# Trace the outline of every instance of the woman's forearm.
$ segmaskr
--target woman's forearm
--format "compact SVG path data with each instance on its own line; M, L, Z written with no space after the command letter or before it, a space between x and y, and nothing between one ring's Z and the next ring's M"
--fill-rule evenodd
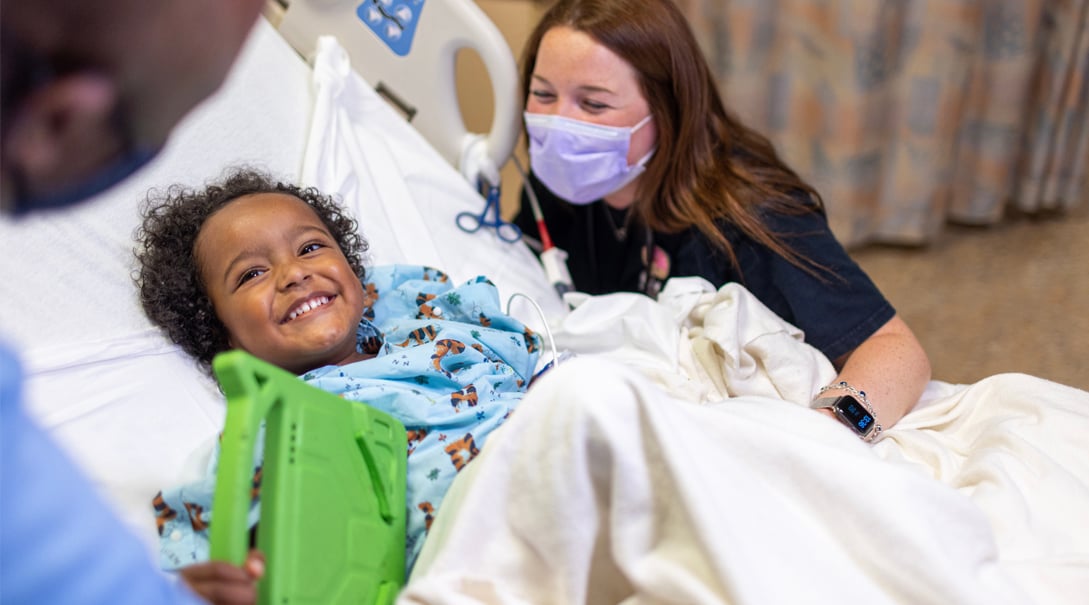
M926 353L905 322L899 316L895 316L845 358L834 383L844 381L856 389L865 392L873 408L873 415L884 430L891 427L910 411L917 402L931 377L931 367ZM830 389L821 396L845 395L850 393L841 389Z

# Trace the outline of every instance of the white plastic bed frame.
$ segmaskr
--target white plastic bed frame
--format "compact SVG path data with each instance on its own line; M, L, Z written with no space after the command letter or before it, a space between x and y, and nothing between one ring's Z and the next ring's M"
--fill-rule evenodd
M317 90L315 69L302 58L315 52L294 50L266 19L260 19L223 87L182 121L159 157L132 178L74 209L13 220L0 217L0 240L31 253L7 255L0 263L0 337L18 352L27 375L24 404L91 478L128 526L144 540L152 557L158 546L151 499L159 489L201 476L203 461L191 455L223 429L224 401L214 382L149 323L141 310L133 280L133 234L139 223L139 206L149 190L179 184L198 188L234 165L256 166L284 179L318 186L342 199L369 243L368 264L411 263L440 267L459 283L485 274L498 286L504 302L515 292L531 296L551 315L563 307L526 245L501 241L491 229L468 234L455 226L457 212L479 212L484 199L451 164L454 156L441 154L364 81L341 72L334 87L358 89L351 108ZM431 0L426 7L435 16L462 4L466 14L480 14L469 0ZM538 312L517 298L511 312L534 327L540 327ZM508 128L492 149L497 162L508 153L513 129ZM347 143L356 143L350 163L344 155L323 163L323 154L348 153ZM447 132L468 135L459 115ZM497 56L510 50L505 43L481 56ZM428 112L421 102L416 127ZM309 170L318 180L306 181L302 174ZM317 122L321 110L328 120Z
M449 163L458 168L474 187L480 177L497 186L499 171L513 152L520 130L520 109L516 62L500 31L474 2L461 0L289 0L278 29L287 41L304 55L312 51L319 35L334 35L349 54L354 69L399 109ZM487 134L468 132L460 112L455 77L455 61L459 50L471 49L480 55L492 83L494 114Z

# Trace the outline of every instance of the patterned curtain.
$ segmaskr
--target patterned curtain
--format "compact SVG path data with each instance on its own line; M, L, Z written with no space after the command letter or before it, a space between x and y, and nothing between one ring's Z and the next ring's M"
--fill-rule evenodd
M982 225L999 221L1010 207L1029 213L1066 210L1089 199L1089 0L680 0L718 77L727 104L745 121L770 137L789 164L818 188L826 202L834 232L848 246L873 241L921 245L934 238L947 220Z

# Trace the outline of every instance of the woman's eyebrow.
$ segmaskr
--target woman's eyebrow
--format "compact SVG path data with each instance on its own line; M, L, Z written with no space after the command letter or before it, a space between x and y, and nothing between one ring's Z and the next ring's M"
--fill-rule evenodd
M613 90L609 88L601 86L589 85L580 85L577 89L583 92L602 93L611 95L615 94Z
M591 85L587 84L585 85L579 85L576 89L582 92L612 94L616 93L611 89L603 86ZM547 79L537 74L533 74L532 79L549 86L554 86Z

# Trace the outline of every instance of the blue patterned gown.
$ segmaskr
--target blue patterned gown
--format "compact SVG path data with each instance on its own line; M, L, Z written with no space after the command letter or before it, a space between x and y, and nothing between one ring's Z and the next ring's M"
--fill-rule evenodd
M497 289L482 276L453 288L444 272L421 266L395 265L371 268L365 281L366 311L357 331L358 350L375 353L377 357L343 366L327 366L307 372L301 378L316 387L387 412L402 422L408 431L406 570L411 570L432 519L455 475L476 455L490 433L504 421L523 396L537 362L541 338L501 310ZM208 526L212 519L211 503L215 485L216 451L202 480L164 490L154 500L160 539L160 560L164 569L173 569L209 559ZM258 508L256 500L250 511L251 525L257 522ZM262 449L258 446L256 466L261 465Z

